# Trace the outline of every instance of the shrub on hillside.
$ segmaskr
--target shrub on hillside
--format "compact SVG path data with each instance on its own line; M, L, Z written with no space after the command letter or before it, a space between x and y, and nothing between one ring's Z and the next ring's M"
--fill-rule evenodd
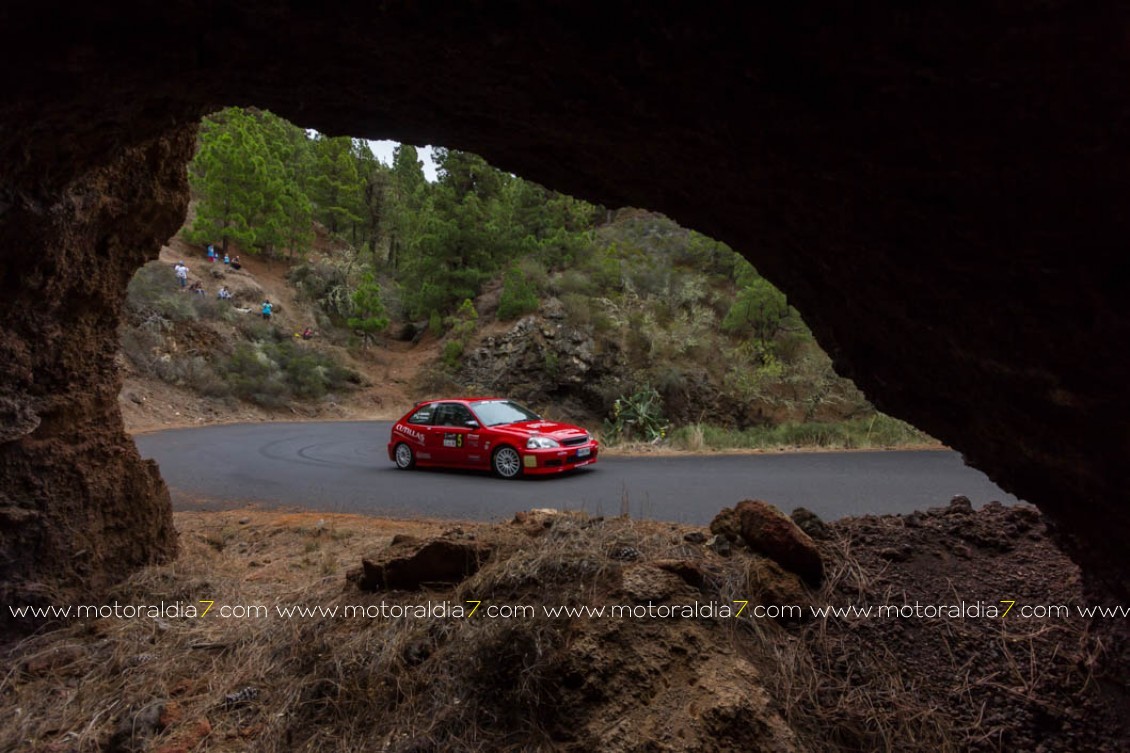
M785 296L765 279L759 277L752 280L739 291L722 324L722 329L731 335L753 337L763 340L769 340L778 333L783 322L789 315L790 311Z
M175 322L192 320L198 318L199 314L193 300L200 297L186 293L179 286L171 267L159 261L152 261L140 268L135 274L128 285L126 302L128 309L135 320L143 320L155 317Z
M551 287L560 297L571 293L590 296L595 295L599 292L597 282L589 276L578 270L569 269L554 277Z
M291 398L316 399L323 397L333 390L348 389L359 380L358 376L336 362L330 357L303 344L288 339L274 342L241 343L223 365L222 370L224 378L238 397L266 407L280 407Z
M443 334L443 319L437 310L432 310L429 317L428 324L428 332L437 337Z
M452 340L445 343L442 354L443 364L450 370L455 369L464 351L464 346L459 340Z
M582 329L589 327L593 320L592 310L594 305L593 298L577 293L569 293L562 296L561 300L567 322L571 327Z
M504 283L500 298L497 316L499 320L506 321L513 320L530 313L537 311L540 302L534 285L526 275L518 266L510 268L504 277Z
M663 415L663 406L662 399L657 390L647 384L629 396L623 396L615 400L609 417L604 424L604 437L612 444L622 440L654 442L665 437L669 426Z
M320 308L332 317L343 319L353 315L353 307L348 284L348 259L340 259L320 258L294 267L287 278L306 298L317 303Z
M449 329L450 340L444 345L443 356L444 365L451 369L455 368L470 342L477 327L478 315L471 299L465 299L455 314L447 318L446 323Z
M527 257L519 260L517 264L518 268L529 282L539 294L548 290L549 284L549 273L545 265L536 259Z

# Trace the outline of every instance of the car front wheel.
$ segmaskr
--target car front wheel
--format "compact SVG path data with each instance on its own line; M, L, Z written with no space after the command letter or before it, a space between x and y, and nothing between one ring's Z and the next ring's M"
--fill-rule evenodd
M521 474L522 468L521 459L516 449L507 446L499 448L494 454L492 465L495 473L500 477L506 479L512 479L517 477Z
M396 464L399 469L404 470L412 469L415 465L416 460L413 450L406 443L400 443L395 448L394 455Z

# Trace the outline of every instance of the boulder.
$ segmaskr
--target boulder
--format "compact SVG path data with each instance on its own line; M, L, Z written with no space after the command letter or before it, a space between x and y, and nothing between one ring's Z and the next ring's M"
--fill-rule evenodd
M751 549L775 561L783 568L798 575L809 585L815 587L822 583L824 571L822 559L812 538L779 510L766 502L758 500L746 500L739 503L734 511L739 523L741 537Z
M826 525L817 514L803 507L799 507L794 509L790 516L793 522L807 534L814 539L828 539L830 535Z
M737 542L740 537L740 524L734 508L723 508L714 518L711 522L709 529L711 533L721 537L732 543Z
M357 584L361 589L369 591L388 590L417 590L426 584L436 583L449 584L458 583L476 572L489 556L490 550L477 542L468 540L435 539L423 541L409 537L399 537L384 550L371 557L363 558L361 571L357 578Z
M780 608L773 619L783 624L800 622L806 620L811 601L800 579L796 574L786 571L773 560L756 555L751 557L746 570L745 598L751 599L751 604L759 604L768 607L774 606ZM787 607L800 607L799 613L792 609L783 609Z

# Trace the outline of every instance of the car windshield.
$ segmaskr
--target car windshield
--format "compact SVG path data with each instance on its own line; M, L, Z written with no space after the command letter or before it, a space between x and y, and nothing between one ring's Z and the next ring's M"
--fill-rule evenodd
M541 417L512 401L482 401L471 404L471 407L484 426L491 426L525 421L537 420Z

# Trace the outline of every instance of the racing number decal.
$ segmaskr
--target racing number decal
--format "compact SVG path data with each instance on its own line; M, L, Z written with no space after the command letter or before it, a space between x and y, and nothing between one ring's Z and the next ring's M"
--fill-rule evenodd
M448 433L444 435L444 447L450 447L461 448L463 445L463 435L455 433Z

